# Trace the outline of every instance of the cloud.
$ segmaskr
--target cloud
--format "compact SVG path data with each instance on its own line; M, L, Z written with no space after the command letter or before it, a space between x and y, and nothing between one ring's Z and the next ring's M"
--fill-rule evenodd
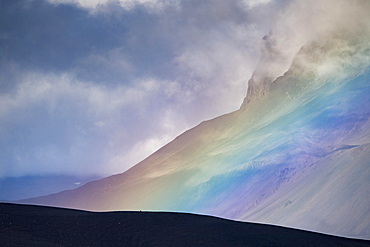
M176 4L180 0L46 0L53 4L73 4L81 8L89 9L87 10L94 12L102 11L106 10L107 6L111 5L118 6L122 7L123 9L130 10L138 6L143 6L151 10L157 11L162 9L165 6L171 4Z
M81 8L84 8L94 12L99 11L105 11L107 6L111 4L112 5L119 6L127 10L131 10L137 6L143 6L151 10L157 10L155 11L162 10L169 6L174 6L178 7L184 2L180 0L46 0L53 4L73 4ZM266 4L274 0L240 0L240 3L249 9L251 9L259 5Z
M266 4L272 1L273 0L243 0L242 3L248 8L253 8L257 6L262 4Z
M99 115L105 112L108 114L115 110L128 104L142 100L148 88L144 85L139 84L138 88L126 88L123 86L114 89L106 89L105 87L89 83L81 82L76 80L71 76L67 74L63 74L59 76L51 74L50 75L32 73L25 74L20 78L21 82L13 93L1 94L1 106L0 114L3 116L17 110L31 105L40 103L47 108L50 114L57 114L57 106L68 100L72 103L73 100L82 102L88 106L88 113Z
M2 175L17 176L24 174L45 174L50 173L79 174L92 173L105 175L123 171L143 158L160 145L179 131L167 116L163 115L150 105L156 104L154 100L159 91L164 91L163 96L170 98L172 94L163 89L167 82L148 78L138 81L135 87L123 86L112 88L79 81L71 75L65 74L59 75L31 74L24 73L15 91L0 95L0 144L2 152L0 156L3 165ZM111 166L116 157L121 157L125 162ZM148 112L152 107L154 112Z
M238 108L244 95L246 82L257 62L255 44L258 44L263 31L256 31L251 24L245 22L246 12L240 8L238 1L224 1L219 0L211 2L191 1L184 2L170 1L141 2L137 1L123 2L145 7L144 9L123 7L113 9L114 1L83 1L55 2L49 5L31 1L27 7L16 1L4 7L3 12L13 24L7 27L4 54L0 68L2 72L0 103L0 144L3 151L0 156L4 176L17 176L33 174L60 173L82 174L87 172L108 174L121 172L139 161L186 129L204 120ZM160 13L148 8L149 4L162 6ZM17 13L28 17L18 21ZM103 11L90 12L98 8ZM57 33L57 40L52 34Z
M0 12L6 21L0 30L0 157L1 176L16 176L53 173L80 174L89 173L110 174L124 171L184 131L204 120L238 109L246 93L247 82L259 62L263 37L271 31L275 46L283 60L275 64L274 77L283 74L289 67L295 54L306 43L340 26L347 30L358 29L358 23L366 23L368 19L368 3L364 1L287 1L223 0L201 1L196 0L114 1L50 0L26 2L15 0L6 2ZM266 68L260 64L260 73L266 72Z

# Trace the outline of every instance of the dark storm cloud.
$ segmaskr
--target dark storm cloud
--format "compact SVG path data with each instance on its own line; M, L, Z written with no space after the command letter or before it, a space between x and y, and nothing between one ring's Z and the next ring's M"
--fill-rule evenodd
M13 61L27 67L59 70L64 70L73 67L79 58L85 56L94 50L104 50L118 45L120 40L114 26L111 26L102 18L92 16L86 11L70 5L51 5L43 1L26 1L17 0L4 2L0 12L2 21L1 30L1 56L2 60ZM123 33L125 29L121 28L119 32Z
M114 17L110 18L105 18L102 16L92 16L87 11L71 5L52 5L44 1L24 1L17 0L3 2L0 12L1 19L0 36L0 40L1 68L3 73L8 74L14 73L12 71L8 72L11 64L15 67L20 67L24 70L50 71L59 72L73 69L80 65L79 74L83 77L101 79L97 76L99 71L95 69L89 64L81 64L81 59L95 53L103 53L116 47L120 46L122 38L125 34L124 20L118 20ZM105 82L115 77L106 75ZM105 77L103 72L100 77Z

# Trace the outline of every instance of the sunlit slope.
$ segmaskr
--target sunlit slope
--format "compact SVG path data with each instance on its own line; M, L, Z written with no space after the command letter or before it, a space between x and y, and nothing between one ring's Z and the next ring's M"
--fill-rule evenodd
M270 85L263 85L264 91L237 111L203 123L184 133L137 165L124 173L86 184L78 189L27 201L35 203L93 210L161 210L182 211L209 214L240 220L265 222L346 236L370 238L370 125L370 97L369 48L366 40L337 37L305 45L297 55L290 69Z

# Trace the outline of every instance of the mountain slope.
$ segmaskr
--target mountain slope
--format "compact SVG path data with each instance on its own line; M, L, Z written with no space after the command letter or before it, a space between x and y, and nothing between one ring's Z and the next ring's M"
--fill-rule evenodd
M77 189L39 198L28 200L24 202L100 211L113 210L166 210L209 214L234 219L270 223L346 236L370 239L370 159L369 155L370 131L370 84L370 53L368 33L356 35L341 33L334 36L324 37L303 47L295 57L289 70L282 76L275 79L263 77L263 69L257 69L251 80L249 94L240 110L205 122L184 133L149 157L124 173L89 183Z
M44 176L32 176L20 177L0 178L0 200L6 201L10 201L19 200L27 198L40 196L58 192L69 189L74 189L90 181L98 179L103 177L94 176L84 177L79 176L57 175L49 175Z

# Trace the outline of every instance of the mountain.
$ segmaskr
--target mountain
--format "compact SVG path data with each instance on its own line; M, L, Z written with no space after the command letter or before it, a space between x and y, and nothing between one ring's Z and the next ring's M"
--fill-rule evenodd
M249 82L247 97L239 110L202 123L187 131L140 163L123 173L92 182L73 190L23 201L30 203L99 211L122 210L159 210L207 214L226 218L287 226L343 236L370 239L370 106L370 59L369 32L339 32L322 36L304 45L295 56L288 70L283 75L268 72L280 63L272 35L265 37L265 51L258 67Z
M326 246L370 246L370 241L349 239L287 228L260 224L231 221L214 217L180 213L156 212L117 212L95 213L84 211L26 205L6 204L0 204L0 239L3 246Z
M43 176L32 176L14 177L0 178L0 200L6 201L11 201L34 197L46 195L66 190L74 189L90 181L102 178L97 176L91 176L87 177L63 175L45 175Z

